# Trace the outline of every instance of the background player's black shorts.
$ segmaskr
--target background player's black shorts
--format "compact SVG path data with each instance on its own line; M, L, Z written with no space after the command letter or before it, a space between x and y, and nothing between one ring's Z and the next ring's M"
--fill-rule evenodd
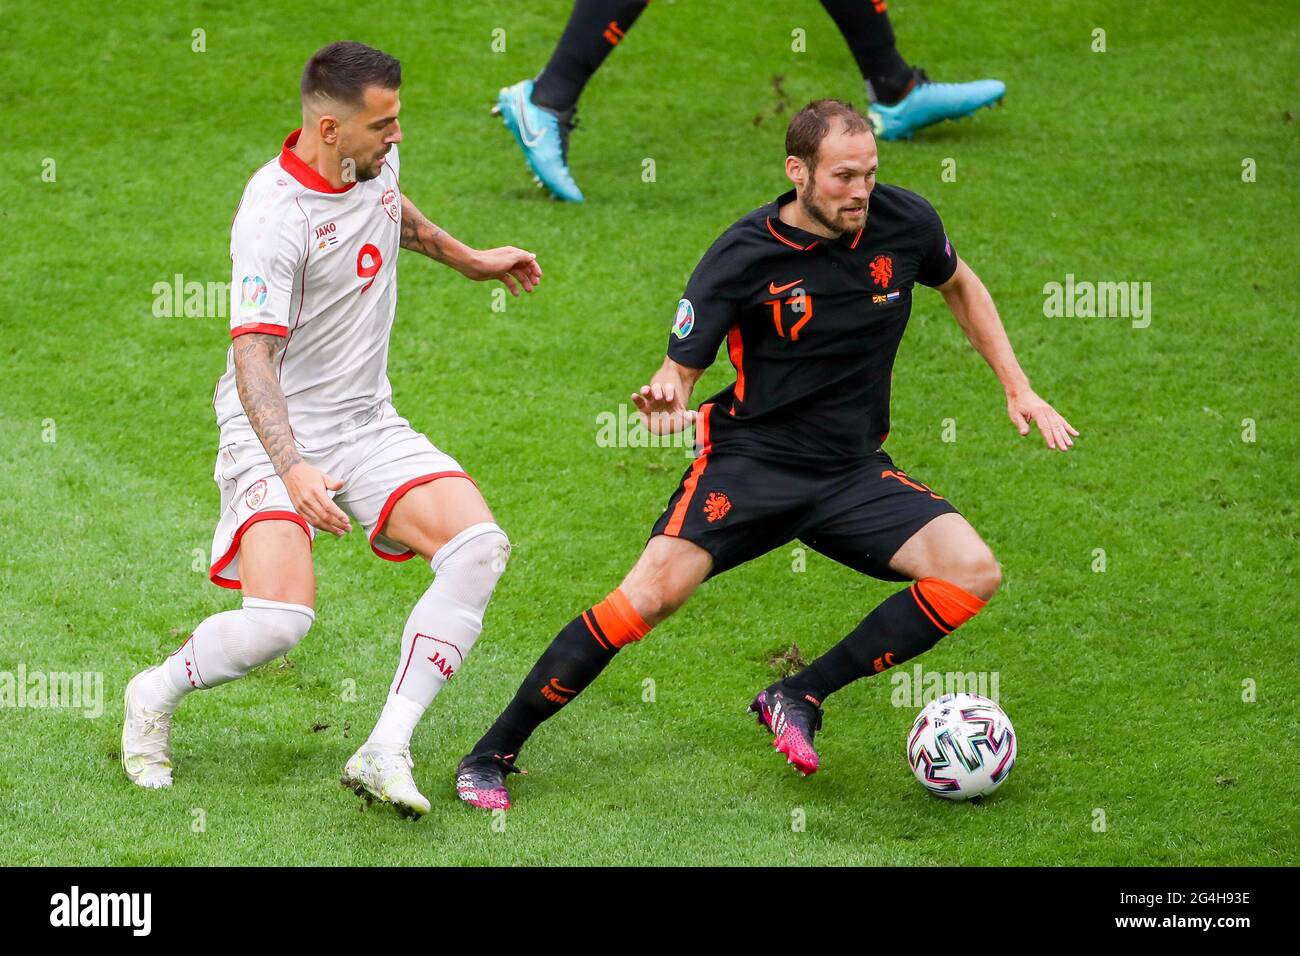
M907 580L887 564L903 543L935 517L958 510L923 483L898 469L888 454L881 449L864 461L839 470L818 472L738 454L712 453L693 462L651 533L685 538L709 551L714 560L711 576L724 572L797 539L813 549L853 569L884 580Z

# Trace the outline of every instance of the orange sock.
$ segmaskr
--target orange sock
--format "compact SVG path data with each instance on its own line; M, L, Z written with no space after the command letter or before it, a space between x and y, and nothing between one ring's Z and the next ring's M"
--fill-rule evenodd
M933 577L920 579L912 587L913 594L921 608L935 625L945 633L949 633L976 615L987 603L954 583Z
M644 621L621 589L616 589L584 615L584 619L599 643L615 650L630 642L640 640L651 630L651 626Z

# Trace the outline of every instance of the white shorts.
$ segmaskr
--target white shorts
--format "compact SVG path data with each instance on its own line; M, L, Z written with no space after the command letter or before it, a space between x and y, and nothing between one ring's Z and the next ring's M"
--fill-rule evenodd
M320 451L299 450L305 461L344 483L340 491L330 493L335 503L364 528L374 552L385 560L405 561L415 554L403 545L379 533L397 501L411 488L445 477L470 478L453 458L436 448L426 436L414 429L388 404L369 421L347 433L345 440ZM213 538L209 576L217 586L240 589L238 558L240 540L249 526L263 520L289 520L298 524L312 541L316 530L295 510L286 488L258 440L222 444L213 476L221 491L221 516Z

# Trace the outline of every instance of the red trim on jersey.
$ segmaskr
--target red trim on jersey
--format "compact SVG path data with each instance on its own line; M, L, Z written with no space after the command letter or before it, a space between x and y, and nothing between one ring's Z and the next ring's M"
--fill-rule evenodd
M316 170L301 159L293 151L293 147L297 144L302 130L298 129L291 133L284 142L279 159L280 166L301 184L315 191L330 194L339 194L347 192L356 185L356 180L340 188L336 188Z
M743 342L739 326L732 326L728 333L728 354L731 362L735 368L737 375L734 394L737 401L744 401L745 379L743 364ZM730 414L735 415L735 407L733 403Z
M288 331L285 327L277 325L264 323L242 325L231 330L231 335L232 339L245 334L255 333L262 334L269 334L281 337L287 337Z
M850 245L850 249L856 249L865 227L861 227L858 231Z
M396 555L385 553L375 547L374 540L381 532L393 508L401 497L415 487L446 477L457 477L465 479L476 485L472 478L464 471L445 471L416 477L400 485L388 498L382 508L374 529L369 538L372 550L379 557L390 561L399 562L408 560L414 556L415 552L409 551Z
M219 575L234 559L238 551L242 537L249 527L257 522L269 520L289 520L299 525L307 535L311 547L312 537L310 527L304 518L293 511L277 510L255 513L242 523L237 530L227 551L210 569L209 576L213 584L230 589L241 589L242 585L238 579L222 578Z
M804 247L793 242L778 234L772 224L770 216L766 221L767 228L771 235L779 241L786 245L799 251L804 251Z
M767 216L766 221L767 228L773 237L784 244L799 251L809 251L817 245L819 240L815 240L806 246L802 246L779 234L773 225L772 218Z

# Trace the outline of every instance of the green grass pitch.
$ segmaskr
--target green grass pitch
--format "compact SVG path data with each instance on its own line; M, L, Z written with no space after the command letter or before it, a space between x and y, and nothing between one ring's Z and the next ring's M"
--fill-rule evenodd
M5 239L0 390L0 671L102 673L104 714L94 719L70 708L0 706L0 844L7 864L1294 864L1300 859L1297 778L1297 414L1300 31L1269 2L1150 4L1005 0L965 6L904 0L890 6L902 53L940 79L1004 78L1006 106L881 148L881 179L915 189L936 204L958 249L990 287L1031 382L1083 432L1067 456L1014 434L996 382L933 293L920 291L896 369L891 454L963 509L1003 563L1005 585L986 611L920 660L926 671L994 673L1022 746L1016 771L990 801L963 806L928 797L907 770L903 739L917 707L893 705L890 675L857 683L829 701L819 774L797 778L744 711L786 648L821 653L895 588L788 547L712 582L531 741L504 822L455 801L451 773L559 627L619 582L688 460L682 449L600 447L597 424L658 366L681 287L714 236L784 188L782 139L790 108L827 94L863 100L849 51L815 0L728 5L656 1L586 91L570 159L588 204L562 207L536 191L505 129L486 113L499 88L540 70L569 12L567 1L465 4L396 1L361 9L354 4L70 4L5 23L1 219ZM229 224L245 180L297 125L296 79L312 50L345 36L384 48L403 59L403 188L434 220L473 245L515 244L537 251L546 275L540 292L493 312L492 289L405 253L390 368L398 409L471 470L517 549L472 658L416 731L416 776L435 808L416 825L360 803L336 779L376 716L393 671L402 622L429 579L425 566L376 561L360 536L317 542L318 625L287 660L185 703L175 720L176 787L148 793L128 785L117 762L121 691L129 676L170 652L202 617L235 604L203 574L217 510L211 394L229 342L225 317L155 317L155 282L229 280ZM1044 285L1077 280L1150 282L1150 326L1119 318L1046 318ZM730 380L725 355L698 387L704 397ZM791 51L793 29L807 30L807 53Z

